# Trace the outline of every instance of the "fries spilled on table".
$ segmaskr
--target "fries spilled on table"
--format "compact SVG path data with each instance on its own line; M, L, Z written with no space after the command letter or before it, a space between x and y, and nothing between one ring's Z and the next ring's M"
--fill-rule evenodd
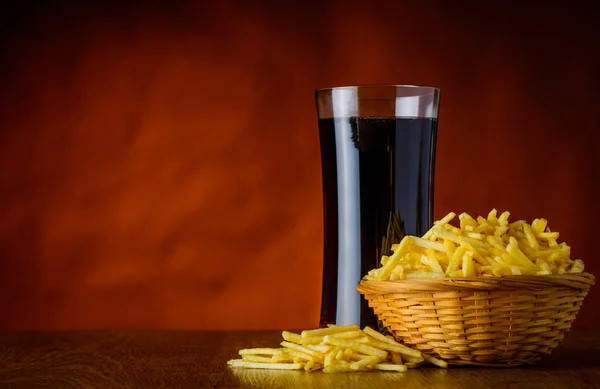
M391 245L392 254L381 257L381 267L372 270L362 279L369 280L431 279L449 277L460 277L524 275L546 275L584 272L584 263L581 259L571 260L570 255L570 247L565 243L558 243L559 233L551 231L545 218L536 219L530 224L523 220L509 222L509 211L498 215L495 208L487 216L474 218L465 212L458 216L458 227L449 223L457 217L453 211L440 220L435 222L433 227L421 237L407 235L397 244Z
M342 326L330 325L330 327L303 331L299 334L283 331L282 336L284 340L280 344L281 348L256 348L239 350L240 359L235 359L228 361L228 365L235 367L259 369L279 369L312 371L321 370L326 373L337 373L361 371L381 371L404 372L411 368L415 368L430 364L444 368L448 367L446 362L405 346L367 326L362 330L356 325L346 325Z

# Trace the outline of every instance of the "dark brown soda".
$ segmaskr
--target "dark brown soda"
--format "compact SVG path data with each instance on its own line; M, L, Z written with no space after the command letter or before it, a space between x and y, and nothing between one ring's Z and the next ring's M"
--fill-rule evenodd
M352 117L348 118L319 119L324 207L324 255L322 300L320 326L335 323L338 309L360 311L360 326L377 326L375 315L363 297L351 299L352 307L340 305L341 294L357 293L356 284L369 270L378 267L382 255L389 255L391 245L399 242L404 235L422 235L431 227L433 215L433 185L437 120L425 118L367 117ZM338 276L339 272L352 275L352 284L346 282L338 289Z

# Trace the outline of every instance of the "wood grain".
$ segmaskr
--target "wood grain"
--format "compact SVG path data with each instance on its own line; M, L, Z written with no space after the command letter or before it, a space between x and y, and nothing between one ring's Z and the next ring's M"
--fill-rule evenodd
M236 356L238 348L263 346L277 346L281 336L279 332L171 331L55 332L0 332L0 388L229 388L370 388L400 386L414 388L447 388L451 389L500 388L600 388L600 329L574 329L566 337L563 343L537 366L505 369L475 368L452 368L447 370L426 368L400 373L369 372L365 373L337 374L233 369L226 367L226 361Z

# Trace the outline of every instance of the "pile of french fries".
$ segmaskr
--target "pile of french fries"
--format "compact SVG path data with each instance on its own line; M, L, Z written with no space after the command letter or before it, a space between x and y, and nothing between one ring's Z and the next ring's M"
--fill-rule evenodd
M399 243L391 246L393 254L389 256L384 255L381 260L381 267L369 271L364 280L432 279L447 277L465 277L519 275L546 275L584 272L584 263L580 259L572 260L570 256L570 247L565 243L557 243L559 233L550 231L546 218L535 219L530 225L522 219L509 224L510 212L504 212L498 216L495 208L485 218L480 216L475 219L466 213L459 214L459 227L449 224L457 215L452 212L440 220L422 237L406 236Z
M303 331L299 334L283 331L282 336L281 348L263 348L243 349L238 352L241 358L228 361L228 365L234 367L264 369L279 369L312 371L321 370L326 373L335 373L378 370L385 371L404 372L408 369L422 366L428 363L443 368L448 367L446 362L405 346L395 341L393 337L384 335L366 326L362 331L358 325L330 325L330 327Z

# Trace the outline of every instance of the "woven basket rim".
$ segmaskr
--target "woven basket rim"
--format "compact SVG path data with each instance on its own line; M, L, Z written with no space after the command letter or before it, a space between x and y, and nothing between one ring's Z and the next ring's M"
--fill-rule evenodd
M409 279L388 281L362 280L357 285L358 292L362 294L371 294L375 293L382 294L410 292L421 291L421 292L438 291L468 290L477 291L530 289L535 290L559 287L587 290L595 284L595 277L590 273L570 273L561 275L542 275L536 276L518 275L495 277L462 277L430 279Z

